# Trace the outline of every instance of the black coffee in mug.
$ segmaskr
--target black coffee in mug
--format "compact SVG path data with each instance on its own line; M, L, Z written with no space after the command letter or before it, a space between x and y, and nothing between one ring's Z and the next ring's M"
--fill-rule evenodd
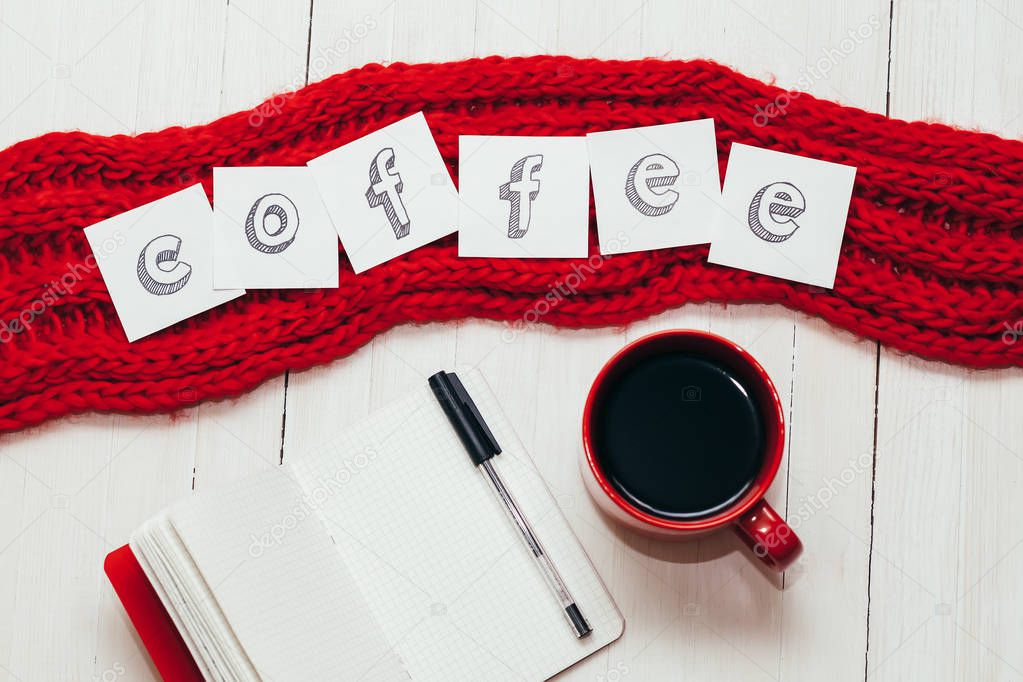
M675 520L689 520L709 516L729 506L749 490L762 466L765 441L763 421L753 395L733 371L715 361L692 353L668 351L640 359L607 382L595 407L593 425L593 450L613 487L630 503L652 515Z

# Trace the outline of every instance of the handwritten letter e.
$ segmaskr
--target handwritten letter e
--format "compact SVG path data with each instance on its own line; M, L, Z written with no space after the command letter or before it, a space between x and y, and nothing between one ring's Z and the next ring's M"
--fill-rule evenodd
M679 197L679 193L672 189L680 174L679 167L671 158L661 154L651 154L640 159L632 166L627 176L625 187L625 194L628 201L637 211L646 216L653 217L665 215L673 209Z
M776 182L759 189L750 204L748 214L748 224L753 233L762 240L773 243L783 242L790 238L800 226L794 219L803 214L806 209L806 201L801 191L793 184L786 182Z
M182 241L178 236L166 234L156 237L147 244L140 253L137 263L137 273L139 281L148 292L157 296L172 294L185 287L193 271L189 264L178 260Z
M395 166L396 161L393 149L388 147L380 150L371 162L369 171L370 185L366 193L366 198L370 207L383 206L385 213L397 239L400 239L408 235L410 230L410 220L402 199L403 182L399 173Z

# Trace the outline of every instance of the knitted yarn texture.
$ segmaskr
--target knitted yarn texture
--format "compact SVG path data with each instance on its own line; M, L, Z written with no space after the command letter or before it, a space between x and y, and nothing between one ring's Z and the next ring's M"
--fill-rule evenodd
M537 320L562 327L619 325L694 301L773 302L823 318L832 324L907 353L973 367L1023 366L1023 143L941 125L900 121L803 95L796 97L709 61L608 61L544 56L524 58L490 58L440 64L365 66L207 124L125 137L53 132L0 151L0 431L10 431L66 414L90 410L149 413L240 394L287 370L299 370L346 356L394 325L475 317L513 322ZM201 181L211 196L213 166L296 165L422 109L452 174L456 173L458 134L566 135L714 117L722 175L731 143L739 142L856 166L858 170L835 286L826 290L706 263L707 246L598 257L591 208L591 259L537 260L459 258L453 236L355 276L341 247L341 275L338 289L257 291L129 345L82 230L92 224ZM758 114L777 100L788 103L773 119ZM546 298L568 280L574 294Z

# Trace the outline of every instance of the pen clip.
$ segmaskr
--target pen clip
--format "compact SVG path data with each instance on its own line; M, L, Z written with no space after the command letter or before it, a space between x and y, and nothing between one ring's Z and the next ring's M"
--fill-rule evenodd
M492 450L492 455L501 454L501 448L489 428L479 411L477 407L458 377L453 371L445 375L449 381L456 397L469 412L473 417L478 434L485 440Z

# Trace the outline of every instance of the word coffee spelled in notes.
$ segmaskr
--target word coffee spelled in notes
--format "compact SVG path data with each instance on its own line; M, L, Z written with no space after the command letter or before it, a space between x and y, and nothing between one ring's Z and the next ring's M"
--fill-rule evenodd
M610 255L710 243L709 262L827 288L833 287L856 171L854 167L733 143L722 189L713 118L562 137L465 135L458 138L459 187L457 191L422 111L389 124L296 167L213 168L214 211L200 184L88 227L85 232L129 341L139 339L244 294L246 289L332 288L340 286L338 238L356 275L457 231L459 256L502 258L585 258L589 256L589 190L591 174L600 254Z
M459 141L459 256L520 258L574 258L587 256L589 195L588 166L585 137L460 136Z
M129 341L134 341L245 294L245 289L214 290L211 235L212 211L202 186L198 184L158 200L118 215L86 228L85 234L94 253L105 255L97 260L100 270ZM113 241L119 245L113 249L104 248L103 243Z
M218 289L243 288L336 288L338 284L338 238L310 172L307 167L240 167L213 169L214 186L213 267L214 287Z
M593 133L587 135L595 205L598 217L598 235L601 253L651 250L711 242L713 222L720 197L720 182L713 119L691 121L622 130ZM622 233L628 237L628 246L621 249Z
M731 149L714 235L708 258L711 262L827 288L833 287L856 171L854 167L734 143Z
M458 195L423 114L419 112L307 162L355 273L359 273L454 232L457 224Z

